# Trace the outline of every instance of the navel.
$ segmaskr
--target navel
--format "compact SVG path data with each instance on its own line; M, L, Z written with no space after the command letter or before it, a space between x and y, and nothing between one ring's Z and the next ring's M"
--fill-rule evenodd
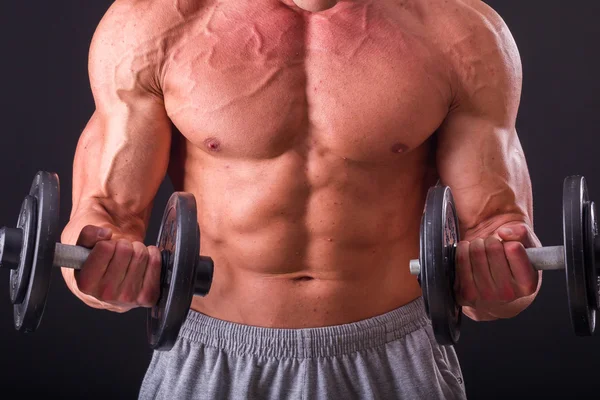
M210 138L205 139L203 143L209 151L214 152L219 152L221 149L221 144L219 140L213 137L208 137Z
M398 154L406 152L408 150L408 146L402 143L396 143L391 147L391 151Z
M305 282L312 281L316 278L309 276L302 276L291 279L294 282Z

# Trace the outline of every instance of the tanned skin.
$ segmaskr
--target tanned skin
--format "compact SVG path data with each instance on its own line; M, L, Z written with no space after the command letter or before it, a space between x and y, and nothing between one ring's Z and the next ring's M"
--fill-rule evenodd
M409 259L418 257L420 220L427 191L439 179L453 190L461 226L457 290L466 315L475 320L511 318L529 307L539 290L542 276L531 267L524 249L541 245L533 232L531 185L526 161L515 127L521 92L521 66L518 50L504 21L490 8L479 0L221 0L116 0L102 19L90 45L89 75L96 108L78 143L73 166L73 210L61 240L94 248L82 271L62 270L71 291L90 306L120 312L153 305L158 296L159 250L143 245L154 198L162 181L169 175L175 189L193 193L197 201L202 253L215 261L214 282L207 297L193 299L193 309L219 319L264 327L301 328L349 323L382 314L409 303L422 294L416 278L409 273Z

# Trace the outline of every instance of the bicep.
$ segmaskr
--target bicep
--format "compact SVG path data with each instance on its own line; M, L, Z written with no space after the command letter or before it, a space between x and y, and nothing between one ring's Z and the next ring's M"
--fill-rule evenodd
M171 135L171 123L167 115L160 91L155 86L159 60L148 59L142 33L137 31L135 25L128 22L131 18L112 9L100 24L92 39L89 58L89 78L96 109L78 140L73 166L73 214L90 206L103 208L116 219L135 217L146 219L154 197L166 174L169 158ZM146 57L144 64L139 62L139 57Z
M462 231L478 231L499 226L505 223L517 220L532 224L531 184L526 159L516 131L514 127L500 126L486 119L482 119L457 116L455 120L445 127L438 140L437 161L441 182L451 187L461 225Z
M532 224L531 184L524 152L516 128L516 119L520 100L522 76L520 57L513 39L503 22L497 18L492 23L473 31L473 36L456 44L452 49L462 63L467 60L468 64L456 63L457 86L455 103L441 127L438 136L437 162L441 181L452 189L463 231L476 232L516 220Z
M168 162L171 136L169 121L157 107L154 111L135 109L141 106L136 104L136 108L125 111L118 107L112 107L108 113L96 110L82 133L76 148L73 166L73 213L91 202L102 206L117 219L135 216L146 218L153 199L166 173Z

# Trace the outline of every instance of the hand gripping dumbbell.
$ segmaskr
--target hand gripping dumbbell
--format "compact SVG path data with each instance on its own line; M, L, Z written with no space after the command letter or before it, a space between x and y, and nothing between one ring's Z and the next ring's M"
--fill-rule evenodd
M27 333L34 332L39 326L45 308L53 267L81 269L91 250L86 248L58 243L59 233L59 208L60 198L59 179L57 174L41 171L35 175L29 194L23 200L16 228L0 227L0 267L10 269L10 299L14 306L14 325L16 330ZM156 245L161 250L162 260L160 295L157 304L147 311L147 336L151 348L157 350L170 350L175 342L180 329L188 313L194 295L207 296L211 286L214 266L211 258L200 255L200 236L195 198L191 193L175 192L171 196L164 211Z
M576 336L590 336L595 332L596 312L600 306L599 283L600 266L595 261L600 259L600 246L594 202L589 200L586 179L581 176L568 176L563 183L563 245L557 246L525 249L530 261L535 270L565 270L566 283L571 321ZM417 276L421 286L427 315L430 318L436 339L441 345L452 345L459 342L462 308L457 304L454 291L455 273L455 250L459 240L459 224L450 187L438 185L429 189L420 227L420 250L419 259L410 260L410 273Z

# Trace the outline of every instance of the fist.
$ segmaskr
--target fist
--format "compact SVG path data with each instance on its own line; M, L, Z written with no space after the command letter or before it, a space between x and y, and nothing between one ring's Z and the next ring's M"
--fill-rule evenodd
M160 250L154 246L147 247L141 242L132 242L122 239L112 241L112 231L94 226L86 226L81 232L77 241L77 245L92 249L81 270L76 270L74 274L76 283L79 291L100 301L112 311L125 312L137 307L151 307L157 303L160 291L161 257Z
M457 247L457 261L455 287L458 303L463 306L469 307L486 312L495 317L500 317L494 311L509 303L519 299L533 295L537 291L539 280L539 272L533 268L526 253L525 248L532 247L538 247L540 243L529 227L522 223L506 224L489 237L460 242ZM523 309L516 308L508 312L508 317L516 315Z

